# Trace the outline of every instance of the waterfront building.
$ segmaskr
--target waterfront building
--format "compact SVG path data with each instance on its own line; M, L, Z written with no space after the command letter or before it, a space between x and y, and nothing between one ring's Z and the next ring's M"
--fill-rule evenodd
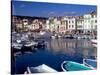
M91 31L93 32L97 32L97 13L95 11L91 13Z
M59 32L65 34L68 29L68 19L66 17L62 17L61 22L61 24L59 26Z
M23 19L22 21L22 25L24 26L22 26L24 31L28 31L28 19Z
M15 16L10 17L12 18L11 25L12 31L16 31L16 25L17 17Z
M76 19L77 22L76 29L79 33L82 33L84 30L83 31L84 27L83 29L84 25L84 20L83 16L78 16Z
M50 30L52 32L60 33L64 34L68 31L71 31L69 32L74 31L76 30L76 21L75 17L60 17L60 20L57 16L56 18L49 18L46 22L46 28Z
M39 29L39 23L38 19L36 19L32 21L32 30L36 30Z
M45 26L42 21L39 21L39 28L40 30L44 30L45 28Z
M50 30L51 32L55 32L55 27L54 23L51 23L50 26Z
M84 33L91 32L97 32L97 14L95 11L88 14L86 14L82 16L78 16L76 17L72 16L56 17L49 17L48 19L46 18L28 17L22 16L12 16L12 24L13 30L16 30L14 31L19 30L48 30L52 32L58 33L62 33L65 34L71 32L71 33L75 31L84 32Z
M88 14L85 14L84 17L84 31L85 33L90 32L98 31L97 30L97 13L95 11Z
M23 20L19 17L14 16L14 20L12 24L15 25L13 27L15 31L19 31L23 29Z
M28 19L23 19L23 25L26 26L28 25Z
M59 24L60 26L58 19L56 18L54 18L54 32L58 33L59 31Z
M76 30L76 18L74 17L68 17L68 31L73 32Z
M50 29L50 22L51 21L47 20L46 21L45 29L48 30Z
M58 33L62 33L60 29L61 23L62 22L58 19L56 23L57 26L55 27L57 28L56 31Z
M49 18L49 21L50 27L49 27L51 32L55 32L55 25L54 18Z
M92 32L91 31L91 14L85 14L84 17L84 33Z
M51 17L53 18L49 18L47 21L47 22L46 26L47 24L46 28L50 30L52 32L58 33L62 33L64 31L60 28L62 28L61 21L62 20L57 17Z
M17 20L16 25L17 29L20 30L23 28L22 21L23 20Z

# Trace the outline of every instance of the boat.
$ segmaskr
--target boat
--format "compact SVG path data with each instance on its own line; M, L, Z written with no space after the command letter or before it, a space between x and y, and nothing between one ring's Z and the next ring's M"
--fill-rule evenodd
M12 48L19 49L19 51L22 47L22 44L13 42L12 44Z
M43 35L47 33L44 31L40 31L40 35Z
M97 40L93 39L92 38L91 42L94 47L97 47Z
M55 36L51 36L52 40L53 39L57 38Z
M35 48L45 48L46 46L46 42L43 40L37 40L39 39L33 41L37 42L36 46L35 44L34 47Z
M92 70L92 68L91 68L79 63L71 61L64 61L61 65L61 67L64 72L69 71L75 71L88 70Z
M28 42L24 45L27 47L30 47L36 45L38 45L38 43L33 41L32 42Z
M74 36L70 35L65 35L64 38L67 39L74 39Z
M97 40L93 39L91 41L92 44L97 44Z
M39 73L53 73L57 72L57 71L49 66L45 65L47 64L44 64L40 65L36 67L27 67L27 71L25 71L25 75L26 74Z
M93 69L97 69L97 60L91 59L83 59L83 64Z
M94 48L95 46L97 49L97 44L92 44Z

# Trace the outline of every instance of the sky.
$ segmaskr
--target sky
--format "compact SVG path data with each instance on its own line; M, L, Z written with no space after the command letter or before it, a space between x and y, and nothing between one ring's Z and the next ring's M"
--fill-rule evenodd
M28 16L43 17L47 17L54 16L52 17L63 16L79 16L89 13L93 11L97 11L97 6L91 5L83 5L69 4L63 4L51 3L37 2L31 2L19 1L13 0L12 3L12 15Z

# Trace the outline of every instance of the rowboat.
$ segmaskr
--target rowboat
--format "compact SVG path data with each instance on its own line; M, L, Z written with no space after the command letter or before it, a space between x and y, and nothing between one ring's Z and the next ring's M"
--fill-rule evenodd
M97 48L97 44L93 44L92 43L93 47Z
M92 44L97 44L97 40L93 39L91 41Z
M58 72L56 70L44 64L43 64L41 65L40 65L36 67L27 67L27 71L24 72L28 74L37 73L53 73Z
M93 69L96 69L97 67L97 60L89 59L83 59L83 64Z
M97 47L97 40L93 39L92 38L91 42L94 47Z
M75 71L88 70L93 70L91 68L79 63L71 61L64 61L61 65L61 67L64 72L69 71Z

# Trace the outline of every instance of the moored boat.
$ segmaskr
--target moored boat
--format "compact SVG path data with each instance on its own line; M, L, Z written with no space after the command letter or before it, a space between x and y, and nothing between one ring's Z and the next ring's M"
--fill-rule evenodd
M69 71L75 71L88 70L93 70L91 68L79 63L71 61L64 61L61 65L61 67L64 72Z
M64 38L67 39L74 39L74 36L70 35L65 35Z
M97 44L97 40L93 39L91 41L92 44Z
M40 65L36 67L27 67L27 71L24 72L28 74L37 73L51 73L58 72L56 70L44 64L43 64L41 65Z
M93 39L92 38L91 42L94 47L97 47L97 40Z
M33 41L32 42L28 42L24 45L27 47L30 47L36 45L38 45L38 43Z
M97 67L97 60L91 59L83 59L83 64L93 69L96 69Z
M97 44L93 44L92 43L93 47L97 47Z

